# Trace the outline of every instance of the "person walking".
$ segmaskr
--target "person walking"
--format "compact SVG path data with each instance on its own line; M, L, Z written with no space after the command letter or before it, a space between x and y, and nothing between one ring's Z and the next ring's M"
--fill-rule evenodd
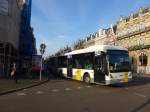
M17 85L18 82L18 75L17 77L18 73L17 75L16 63L13 63L13 66L11 72L11 76L14 80Z

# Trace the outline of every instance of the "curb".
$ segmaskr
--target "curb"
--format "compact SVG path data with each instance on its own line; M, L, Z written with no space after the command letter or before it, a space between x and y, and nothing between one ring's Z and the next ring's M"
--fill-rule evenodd
M136 75L132 77L143 77L150 78L150 76L146 75Z
M2 92L0 92L0 95L4 95L15 92L25 89L31 88L37 86L41 85L45 83L49 82L49 80L44 80L46 81L39 82L35 84L33 84L23 87L10 90Z

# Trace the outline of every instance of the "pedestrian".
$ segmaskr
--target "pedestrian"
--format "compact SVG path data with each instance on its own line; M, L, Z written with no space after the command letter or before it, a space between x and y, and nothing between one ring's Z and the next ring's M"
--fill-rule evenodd
M11 76L14 80L17 85L18 82L18 75L16 67L16 63L13 63L13 66L11 72Z

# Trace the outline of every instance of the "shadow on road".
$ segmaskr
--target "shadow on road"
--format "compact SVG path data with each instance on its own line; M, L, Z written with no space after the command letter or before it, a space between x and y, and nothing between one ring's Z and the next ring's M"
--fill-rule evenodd
M128 86L138 86L143 85L150 84L150 77L144 77L141 76L137 77L133 77L133 81L128 83Z
M120 84L111 85L108 87L116 87L114 88L119 87L117 88L126 87L140 86L141 86L145 85L150 84L150 77L138 76L134 76L131 82ZM66 79L58 74L51 72L50 71L49 80L59 80Z
M49 71L48 79L51 80L60 80L65 79L65 78L56 73L55 73L51 71Z
M146 102L133 110L130 112L138 112L148 105L150 104L150 100L149 98Z
M137 77L133 77L132 81L127 83L121 84L112 85L109 87L120 87L118 88L123 87L130 87L137 86L141 86L145 85L150 84L150 77L147 77L139 76Z

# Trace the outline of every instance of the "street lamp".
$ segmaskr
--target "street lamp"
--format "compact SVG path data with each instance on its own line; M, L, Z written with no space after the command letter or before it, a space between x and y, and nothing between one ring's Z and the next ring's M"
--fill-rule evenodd
M42 72L43 66L42 68L43 60L43 55L45 52L46 46L43 42L40 46L41 59L41 63L40 74L40 82L41 80L42 74L41 76Z

